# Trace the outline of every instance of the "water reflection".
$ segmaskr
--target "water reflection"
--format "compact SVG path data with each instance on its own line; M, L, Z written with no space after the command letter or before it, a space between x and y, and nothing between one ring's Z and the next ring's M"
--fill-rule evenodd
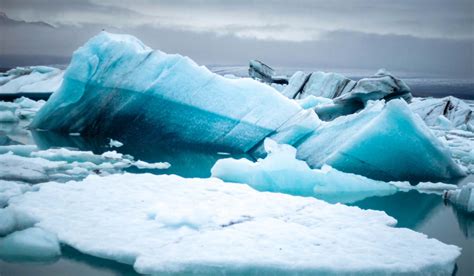
M382 197L374 197L365 199L349 205L357 206L363 209L370 209L384 211L389 215L398 220L397 227L406 227L425 234L432 238L437 239L445 243L456 245L462 248L462 254L457 260L457 275L474 275L474 265L472 261L474 257L474 217L458 210L449 204L444 204L441 195L421 193L413 190L408 192L397 192L396 194Z
M0 260L0 275L33 275L37 276L62 275L74 276L93 275L138 275L135 271L132 266L127 265L104 259L98 258L84 254L68 246L64 246L62 249L62 255L60 259L55 262L5 262Z
M116 150L121 153L131 155L138 159L148 162L169 162L172 166L166 170L153 170L154 173L161 174L176 174L185 177L210 177L210 172L212 167L218 159L230 157L222 153L217 149L204 146L189 145L175 142L165 141L160 143L144 144L136 139L127 138L119 140L125 145L119 148L109 148L109 138L105 137L90 137L86 138L79 136L73 136L54 132L32 131L32 135L35 143L41 149L47 149L53 147L61 147L76 148L80 150L84 150L91 151L98 154L111 150ZM136 173L151 172L148 170L140 170L136 168L130 168L126 171ZM245 157L251 159L250 155L242 154L231 154L235 158L241 158Z

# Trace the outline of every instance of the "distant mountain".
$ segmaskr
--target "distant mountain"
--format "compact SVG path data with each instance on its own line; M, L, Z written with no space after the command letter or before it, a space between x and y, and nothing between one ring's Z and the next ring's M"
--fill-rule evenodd
M42 27L55 28L54 26L44 22L38 21L40 22L28 22L21 20L15 20L8 17L4 12L0 11L0 26L28 26L38 26Z

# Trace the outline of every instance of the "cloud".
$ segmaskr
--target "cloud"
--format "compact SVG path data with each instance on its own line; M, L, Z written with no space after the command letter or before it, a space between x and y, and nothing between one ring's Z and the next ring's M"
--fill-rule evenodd
M389 0L306 0L294 1L278 0L256 1L247 0L237 1L233 0L225 1L210 0L206 1L194 0L173 1L169 0L124 0L120 1L112 0L72 0L68 1L52 0L2 0L2 9L12 18L30 21L43 21L56 25L66 24L73 25L95 24L119 27L136 27L144 25L202 33L211 32L220 35L233 35L237 37L265 40L310 41L319 39L326 33L339 30L379 34L409 35L422 38L474 39L474 18L472 14L474 1L470 0L399 0L395 1Z

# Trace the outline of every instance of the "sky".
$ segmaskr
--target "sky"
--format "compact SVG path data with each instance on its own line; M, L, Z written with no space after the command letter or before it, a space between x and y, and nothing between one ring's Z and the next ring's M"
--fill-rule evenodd
M9 19L0 20L0 66L24 65L31 63L65 63L74 50L103 29L108 31L135 35L150 47L171 53L179 53L190 57L200 64L246 65L249 59L259 59L272 66L282 66L300 68L319 68L324 70L353 69L376 70L383 67L389 70L448 76L474 78L474 1L470 0L329 0L273 1L243 0L239 1L157 0L0 0L0 9Z

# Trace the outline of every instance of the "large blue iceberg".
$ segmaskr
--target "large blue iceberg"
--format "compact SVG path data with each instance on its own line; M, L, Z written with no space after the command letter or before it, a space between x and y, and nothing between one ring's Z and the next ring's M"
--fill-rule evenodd
M448 150L430 132L421 120L416 118L403 100L393 100L385 105L384 100L372 105L371 101L364 102L365 108L356 114L340 117L330 122L322 122L312 109L305 110L295 101L286 97L271 87L250 79L228 79L213 73L186 57L154 51L132 36L101 32L76 51L66 72L61 88L55 92L36 116L31 125L32 128L80 134L84 136L106 136L124 141L132 139L138 140L147 145L168 140L194 144L202 144L236 152L249 152L257 156L264 156L263 141L267 136L277 142L293 145L298 150L297 157L305 161L314 169L327 164L341 171L355 173L382 180L428 180L457 177L464 174L453 161Z
M302 110L295 102L288 100L272 88L250 79L236 80L227 79L211 72L204 67L200 67L188 58L178 55L169 55L159 51L154 51L132 36L118 35L102 32L76 51L64 77L64 83L58 92L54 94L32 123L32 127L67 132L79 132L85 135L116 134L115 136L139 131L144 141L151 142L164 139L177 139L185 142L214 145L246 152Z

